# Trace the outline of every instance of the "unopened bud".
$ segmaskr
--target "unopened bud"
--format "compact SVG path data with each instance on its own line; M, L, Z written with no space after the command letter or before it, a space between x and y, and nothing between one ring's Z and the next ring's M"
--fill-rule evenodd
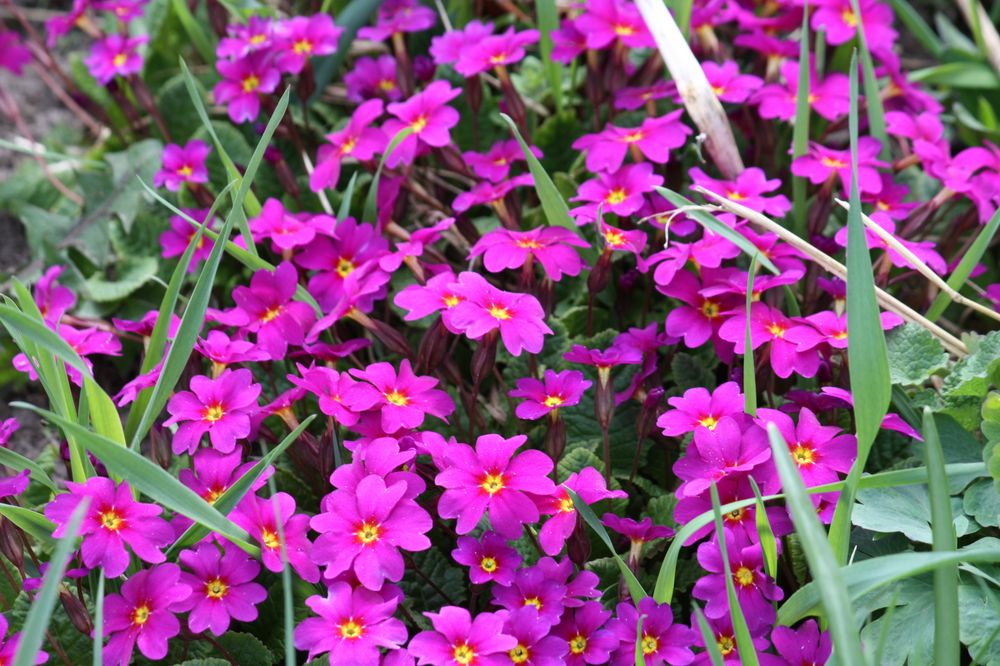
M66 588L62 587L59 594L61 602L74 627L83 634L88 636L92 633L94 628L92 620L86 607L75 594Z
M591 543L582 517L577 511L576 520L576 526L568 541L567 548L570 560L579 567L583 568L590 559L591 553Z
M612 258L612 252L606 248L598 260L596 264L592 269L587 281L589 293L594 296L602 292L609 284L612 272L611 268Z
M283 189L293 197L297 199L300 194L300 189L295 177L286 161L283 158L276 161L274 165L277 177Z
M369 319L373 324L372 333L392 352L408 357L410 356L411 352L408 342L400 332L382 321Z
M611 423L615 408L614 392L609 382L602 382L598 384L595 394L595 415L602 430L607 430Z
M19 571L23 571L23 550L18 528L11 522L4 518L0 518L0 551Z
M426 331L420 342L417 354L417 368L427 370L439 367L445 359L450 345L450 336L448 331L439 317Z
M479 341L476 349L473 354L471 373L474 385L478 386L484 377L491 373L494 367L496 358L498 331L492 330L482 337Z
M559 415L558 410L555 410L549 414L551 418L545 440L545 450L554 463L558 463L564 451L566 442L566 427L565 422Z
M637 433L640 441L644 440L652 430L658 417L658 410L664 396L665 392L662 387L656 387L649 390L644 399L640 412L637 424Z

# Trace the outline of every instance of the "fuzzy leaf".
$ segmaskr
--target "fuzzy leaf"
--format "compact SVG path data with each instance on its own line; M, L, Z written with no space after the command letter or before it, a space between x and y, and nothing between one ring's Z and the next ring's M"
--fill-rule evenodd
M912 385L921 385L934 373L946 367L948 359L948 355L939 340L925 328L911 322L892 331L886 338L889 360L890 378L893 384Z

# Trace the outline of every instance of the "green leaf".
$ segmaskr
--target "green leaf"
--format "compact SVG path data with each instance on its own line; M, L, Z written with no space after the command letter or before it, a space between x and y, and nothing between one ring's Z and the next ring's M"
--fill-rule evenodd
M377 222L377 200L378 188L386 160L406 138L413 134L413 127L403 127L392 139L380 159L379 164L369 187L364 206L362 220L373 223Z
M960 292L970 275L989 247L1000 225L1000 209L998 209L978 234L974 242L963 255L960 262L947 281L947 285ZM951 301L951 297L943 291L938 294L927 313L925 317L931 321L936 321L945 310Z
M157 139L146 139L129 145L126 150L105 155L105 159L111 166L112 182L123 184L113 192L107 205L109 211L117 214L126 233L130 231L139 213L148 200L136 177L151 181L159 166L164 145Z
M274 662L274 657L271 651L256 637L247 633L230 631L218 638L219 644L225 649L240 666L271 666Z
M811 110L809 102L809 91L811 83L810 68L800 65L810 62L809 29L809 20L808 2L803 15L799 41L799 66L796 102L796 110L793 128L792 159L805 155L808 149ZM807 213L806 208L807 186L805 177L793 176L792 184L793 190L793 216L796 235L802 238L807 238Z
M48 563L48 568L44 576L42 586L33 603L22 628L13 666L34 666L56 603L59 589L71 554L73 552L80 526L90 502L90 498L84 498L72 513L65 529L64 536L60 538Z
M352 175L342 195L340 206L337 213L337 220L343 220L350 215L350 210L355 189L358 176L358 172L356 171Z
M536 7L537 22L540 34L539 48L546 75L556 108L557 113L562 110L562 65L551 58L553 47L552 33L559 29L559 18L555 0L536 0Z
M50 545L55 542L51 535L57 526L40 513L23 507L0 503L0 514L37 540L46 545Z
M87 279L85 283L86 294L92 300L99 303L120 301L138 290L156 275L158 267L158 261L153 257L125 257L115 268L115 278L110 278L101 273L96 273Z
M982 479L969 486L963 494L963 510L974 518L980 525L992 527L1000 527L1000 494L990 479Z
M967 89L995 90L1000 88L1000 79L995 71L984 63L972 61L962 61L941 64L922 69L908 71L908 80L929 85L939 85L952 88Z
M980 585L963 584L959 588L960 639L967 647L970 654L974 656L976 663L985 664L989 666L1000 666L1000 600L995 589L984 584Z
M791 458L787 444L774 424L768 423L768 433L773 459L786 495L786 502L816 585L820 594L834 649L838 655L840 663L861 665L866 663L855 624L853 611L844 582L844 572L838 565L836 557L797 469Z
M92 666L102 666L103 662L104 614L105 588L105 578L103 568L97 571L98 583L96 594L94 617L93 645Z
M767 514L762 495L754 478L750 476L749 478L756 502L755 509L755 520L758 540L762 548L766 573L774 579L777 579L777 542Z
M746 321L745 326L745 348L743 365L744 412L751 417L755 417L757 408L757 396L755 362L751 339L751 307L753 300L753 289L759 254L753 254L748 271L747 288L745 302Z
M692 602L692 604L700 633L712 666L725 666L721 655L717 640L701 609L697 604Z
M56 486L44 469L34 461L8 448L0 447L0 465L18 470L22 470L26 469L30 470L30 478L44 485L52 491L57 492Z
M350 50L358 29L366 24L382 4L382 0L352 0L336 14L336 23L343 31L338 42L336 51L330 56L313 59L314 76L316 87L315 91L306 102L307 107L314 104L339 71Z
M864 28L864 17L860 9L859 0L851 0L853 13L858 23L856 33L860 50L867 116L869 123L869 134L880 141L881 146L880 157L885 160L892 160L891 149L885 123L883 104Z
M941 388L941 394L952 396L966 395L973 396L985 396L992 380L988 379L1000 366L1000 331L992 331L978 340L972 353L957 363L945 379Z
M759 664L752 636L750 632L736 592L734 578L728 555L728 545L726 541L718 492L715 482L712 480L710 489L717 546L720 550L724 576L729 609L737 646L739 650L741 665L754 666Z
M929 53L937 60L941 60L946 47L938 36L924 20L920 13L906 0L889 0L895 14Z
M210 38L203 29L201 25L190 12L186 0L171 0L171 5L173 12L178 18L190 41L194 46L205 63L211 66L215 61L215 49Z
M940 341L924 327L914 323L908 323L892 330L886 338L891 384L912 385L921 385L933 374L947 367L948 355Z
M861 490L857 494L858 503L852 515L854 525L879 533L901 532L909 539L916 542L930 544L932 540L931 522L932 518L930 498L926 486L916 485L899 488L881 488ZM960 526L958 533L962 536L976 531L978 527L970 523L963 513L961 501L956 499L951 506L952 520Z

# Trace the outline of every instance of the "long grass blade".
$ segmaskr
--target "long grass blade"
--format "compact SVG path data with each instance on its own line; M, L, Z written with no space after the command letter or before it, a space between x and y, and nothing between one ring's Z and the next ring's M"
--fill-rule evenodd
M756 416L757 404L757 395L755 365L755 361L751 338L751 307L753 300L753 290L758 258L759 254L754 254L748 270L747 291L745 301L745 311L746 317L744 341L745 347L743 362L743 377L744 409L745 413L752 417Z
M750 476L749 478L756 502L755 507L755 523L759 542L762 548L766 573L773 578L777 579L777 541L772 528L760 490L754 478Z
M793 144L792 155L793 159L804 155L808 150L810 131L811 108L809 102L809 92L811 84L810 68L809 27L809 6L807 0L804 10L800 36L799 53L799 66L797 86L796 109L793 131ZM807 234L807 221L806 198L807 187L805 177L792 176L794 229L797 235L804 238Z
M708 656L712 666L724 666L723 659L716 638L701 609L696 603L692 603L697 622L705 647L705 651Z
M643 646L643 626L646 616L640 614L636 624L636 636L634 654L634 658L635 666L646 666L645 652Z
M947 476L944 467L944 454L933 414L929 407L925 407L923 415L923 434L925 441L925 461L928 472L928 487L931 509L932 550L936 552L957 550L957 544ZM958 564L937 568L934 572L934 663L940 666L958 666L960 660L959 619Z
M98 581L96 593L94 617L93 646L92 666L102 666L103 662L102 656L103 646L104 608L105 594L105 578L103 568L98 571Z
M557 112L561 111L563 107L562 92L562 65L551 58L553 47L552 33L559 29L559 20L556 0L536 0L536 8L537 22L540 34L539 45L541 58Z
M81 523L89 505L91 498L84 498L72 513L64 535L58 542L48 564L41 588L33 602L24 623L14 660L12 666L34 666L53 612L57 600L59 587L64 575L70 556L73 551Z
M946 49L945 44L935 32L907 0L889 0L895 14L936 61L940 61Z
M378 188L386 160L405 139L413 133L412 127L405 127L394 136L380 159L379 163L369 188L366 198L363 211L362 220L373 223L377 221L377 198Z
M1000 209L998 209L979 233L975 240L963 256L960 262L947 281L948 285L956 291L960 291L975 268L989 247L1000 225ZM925 317L931 321L936 321L944 312L952 299L946 292L942 291L935 299Z
M745 666L757 666L759 663L751 634L737 596L735 585L728 555L728 546L726 542L722 519L721 507L717 488L713 480L711 484L711 497L716 539L721 555L730 615L741 662Z
M54 545L54 539L50 536L57 526L40 513L24 507L0 503L0 514L25 532L46 545Z
M201 58L209 65L215 63L215 50L204 30L192 14L188 7L188 3L184 0L171 0L171 7Z
M787 444L774 424L770 423L767 428L773 457L786 497L786 503L788 507L814 580L820 591L826 619L829 624L832 642L840 664L867 664L863 654L851 604L844 584L842 572L797 469L791 458Z
M851 0L853 12L857 22L857 37L860 53L865 96L865 102L870 134L881 142L880 157L885 160L891 160L891 153L888 134L886 128L883 105L871 55L864 29L864 18L860 9L859 0Z
M337 214L337 220L341 221L350 215L350 210L358 176L358 172L356 171L352 175L343 193L340 205Z

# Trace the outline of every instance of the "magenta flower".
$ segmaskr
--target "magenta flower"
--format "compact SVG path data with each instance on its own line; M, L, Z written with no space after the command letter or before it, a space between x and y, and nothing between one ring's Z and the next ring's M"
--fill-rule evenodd
M551 55L552 60L564 64L569 64L587 49L587 37L576 28L574 20L564 18L560 23L559 29L552 32L551 37L553 44Z
M798 82L799 66L797 62L789 60L782 65L781 72L786 84L773 83L766 85L759 89L753 97L752 102L759 103L759 113L762 118L778 118L789 122L795 118L798 93ZM841 73L833 73L821 80L815 71L815 64L811 63L808 101L811 108L817 113L828 120L835 120L847 114L850 108L849 82L847 76Z
M35 284L33 290L33 296L44 320L51 326L57 325L63 314L74 306L76 302L76 297L72 290L55 282L66 269L62 266L56 265L48 268Z
M525 160L524 154L518 142L514 139L496 142L486 153L479 153L471 151L462 153L465 162L472 170L474 174L482 178L497 182L507 179L511 166L516 162ZM542 157L541 150L531 146L532 153L538 158Z
M719 420L715 429L711 430L700 428L695 430L693 440L688 446L683 457L674 464L673 472L684 481L677 491L678 497L697 496L707 491L712 483L735 473L746 472L768 461L771 455L765 432L743 418L724 416Z
M883 419L881 428L895 431L920 441L924 441L920 433L901 418L898 414L889 412ZM836 387L830 387L828 386L821 389L822 394L836 398L840 402L844 403L849 407L853 407L853 396L849 391Z
M600 225L600 235L604 240L605 244L604 248L605 252L614 251L626 251L640 257L647 241L647 235L645 231L639 230L634 230L628 231L614 227L602 221Z
M0 421L0 447L6 447L14 433L20 428L20 423L17 418L13 417Z
M511 612L524 607L534 607L542 623L550 626L558 623L564 611L564 602L568 594L568 589L564 582L550 577L539 565L519 569L515 574L513 583L509 586L494 587L493 592L493 603Z
M706 296L698 279L686 271L678 271L666 285L657 285L657 290L684 303L670 310L665 321L665 330L667 334L683 338L686 347L698 348L711 338L718 351L724 345L718 335L718 331L725 319L722 313L737 305L737 300L732 297L712 297ZM712 276L708 269L703 269L702 273L707 280Z
M375 27L363 27L357 31L358 38L376 41L382 41L397 33L418 32L426 30L434 25L436 21L436 16L433 10L420 4L415 0L385 0L380 7Z
M169 223L169 228L162 233L159 238L162 249L162 257L167 258L178 257L183 254L197 233L198 229L181 216L171 216ZM187 271L191 273L198 269L199 262L209 257L212 249L212 242L203 234L194 252ZM209 210L187 209L182 209L184 213L199 222L204 223ZM217 219L213 218L207 226L210 230L216 227Z
M668 538L674 535L674 529L665 526L654 525L651 517L646 517L639 521L634 520L606 512L602 517L602 523L610 529L628 538L634 548L659 538Z
M534 184L533 177L530 173L515 176L508 180L500 182L481 182L472 187L469 191L460 193L453 202L452 206L455 211L461 213L474 206L481 205L490 205L497 206L505 196L515 188Z
M772 602L783 599L783 591L764 573L763 554L760 544L741 546L734 537L727 535L726 545L730 571L736 590L736 595L752 634L774 624L775 612ZM699 565L709 573L698 580L693 587L692 596L705 602L704 612L707 618L718 619L728 615L729 609L725 579L725 569L719 544L713 542L705 542L698 547L697 558Z
M275 31L278 42L277 48L279 53L275 64L281 71L292 74L297 74L304 68L310 57L328 55L336 51L338 41L343 29L335 25L332 17L327 14L317 14L310 16L295 16L279 23Z
M121 344L118 338L111 332L99 330L95 327L83 329L79 329L63 324L57 326L57 331L62 339L81 357L87 368L92 370L92 364L88 356L93 355L108 355L117 356L121 355ZM19 353L12 360L13 367L21 372L27 373L30 379L34 381L38 379L33 366L24 353ZM66 365L65 369L70 380L76 385L82 387L83 375L77 368Z
M791 170L794 175L807 178L814 184L820 184L836 175L841 181L845 194L850 193L851 179L851 156L849 150L835 150L812 142L807 153L793 160ZM877 168L889 166L877 159L880 149L879 140L868 136L858 139L858 187L860 192L875 194L881 192L882 180Z
M160 549L172 541L174 534L169 525L159 516L162 510L158 505L137 502L128 483L124 481L116 487L112 479L93 477L82 483L66 482L69 493L59 494L45 506L44 514L58 526L53 532L53 538L61 538L71 515L85 496L91 499L80 530L82 537L81 554L84 565L92 569L100 565L108 578L118 578L129 565L129 556L125 546L130 546L135 554L144 561L155 564L166 560Z
M830 656L832 651L831 639L828 631L820 632L816 620L810 619L802 623L798 629L785 626L775 626L771 633L771 640L779 656L783 658L787 666L798 666L802 664L821 664L826 663Z
M583 268L583 263L574 247L589 247L588 243L570 230L563 227L547 227L543 226L526 231L513 231L503 228L498 228L482 236L471 249L469 257L483 256L483 264L489 272L496 273L509 269L519 268L533 259L537 259L545 271L546 275L554 281L559 281L564 275L577 276Z
M407 321L418 320L436 312L442 312L442 320L448 330L457 334L461 333L460 329L454 327L450 322L450 314L452 309L464 299L453 288L456 278L449 269L429 279L424 285L415 284L410 285L399 291L394 298L394 305L408 312L403 318Z
M201 449L191 457L193 469L181 469L178 474L179 480L210 504L214 504L224 493L255 464L251 461L242 463L242 450L236 449L226 455L213 449ZM274 469L269 466L251 486L251 491L259 490L273 474ZM189 520L185 519L189 525Z
M718 180L708 177L699 167L694 167L689 172L695 184L714 192L754 210L779 218L783 217L791 208L791 202L783 195L764 196L782 187L780 179L768 179L762 169L754 167L746 169L733 181Z
M751 505L727 512L722 515L724 532L736 539L738 544L753 543L759 540L756 524L756 507ZM716 483L721 505L742 500L753 499L754 495L749 479L751 473L762 484L767 480L767 469L760 469L747 474L743 473L732 474L721 479ZM685 524L706 512L712 512L712 505L710 493L703 492L697 496L687 496L679 498L674 509L673 518L677 524ZM772 530L778 538L791 532L793 527L785 509L779 506L767 506L766 513ZM689 546L714 533L714 525L710 523L695 532L684 544Z
M620 642L616 634L604 628L612 612L604 610L600 602L586 602L576 609L567 610L558 626L553 629L552 633L565 641L568 649L565 659L566 666L579 666L607 664L611 653L616 650Z
M546 370L542 381L531 377L521 378L516 381L516 388L508 392L508 396L526 399L516 407L516 415L520 418L528 420L536 420L548 414L556 414L561 407L572 406L578 404L583 393L593 384L584 378L583 374L577 371L568 370L557 373L552 370Z
M218 547L210 543L203 543L195 550L183 550L179 555L179 562L194 573L182 572L180 582L189 586L192 591L191 595L175 607L179 611L190 611L188 625L192 632L199 633L209 629L216 637L226 633L232 619L249 623L258 617L256 606L267 598L267 592L263 586L254 581L260 570L259 563L234 546L226 545L221 553Z
M825 30L830 45L840 45L854 38L858 27L862 25L867 42L874 51L896 42L898 34L892 27L894 12L890 6L876 0L859 0L858 4L861 16L855 14L851 0L817 0L811 19L813 30Z
M320 235L300 253L295 257L295 261L300 267L317 271L310 279L308 288L325 311L329 311L344 296L345 282L360 268L371 260L376 260L388 254L389 248L387 240L370 224L356 222L352 217L338 221L331 236ZM356 289L378 266L374 266L354 277ZM366 296L362 301L361 310L369 311L375 298Z
M430 540L424 535L432 526L431 516L411 499L406 498L407 482L400 481L387 485L386 480L376 474L371 474L360 481L354 490L336 490L325 503L330 510L312 517L311 527L321 534L314 545L313 560L326 566L325 575L329 580L351 569L364 587L376 591L382 589L385 581L400 581L404 572L404 561L399 549L415 552L430 548Z
M226 29L228 35L222 38L217 48L217 55L219 59L229 58L234 59L242 58L255 51L269 51L274 44L275 30L275 22L269 17L251 15L245 24L241 23L229 24Z
M138 52L138 47L148 41L148 36L144 35L132 38L127 38L118 34L111 34L94 42L90 55L85 61L92 76L96 79L98 83L105 86L118 76L126 77L141 72L143 65L143 58Z
M5 30L0 30L0 68L4 68L11 72L16 76L21 76L24 65L28 64L32 58L31 53L27 48L23 46L21 38L16 32Z
M282 550L288 562L298 575L307 582L316 583L320 577L319 570L311 558L312 543L308 540L309 516L295 513L296 504L294 498L283 492L278 492L267 500L254 495L248 495L230 516L231 520L246 531L261 544L261 559L265 567L271 572L281 572L284 567ZM282 549L282 536L285 545Z
M205 338L199 338L195 345L195 350L203 356L212 361L213 365L220 372L229 364L261 361L268 360L269 354L249 341L230 337L220 330L211 330Z
M680 109L658 118L646 118L640 126L635 128L624 128L609 124L601 133L583 135L572 144L574 149L587 151L586 167L591 171L615 172L621 167L626 155L630 150L634 160L639 161L641 156L653 162L662 164L668 162L672 150L684 145L686 138L693 131L679 120L684 111Z
M19 644L21 633L16 631L7 638L8 622L6 616L0 615L0 663L5 664L13 664ZM35 657L34 664L42 664L47 663L49 655L46 652L39 650Z
M744 397L737 382L726 382L718 387L710 394L707 389L700 387L689 389L682 396L669 398L668 403L675 408L667 411L659 417L657 424L663 431L664 435L677 437L696 430L700 427L713 431L723 417L737 415L743 412Z
M414 95L405 101L392 103L387 106L388 113L395 117L385 122L382 129L391 140L404 128L410 128L411 132L394 150L385 160L386 166L392 168L398 165L411 163L417 154L418 147L443 147L451 142L450 131L459 121L459 112L446 105L461 93L461 89L452 87L447 81L438 80L433 82L423 91Z
M723 666L742 666L743 662L740 655L731 618L727 615L716 619L705 618L712 636L723 659ZM765 637L752 635L751 640L757 656L758 662L764 666L788 666L779 659L765 652L770 645ZM697 655L693 664L700 666L711 666L712 662L707 651ZM696 646L705 647L704 640L700 632L696 632ZM790 666L808 666L809 662L796 662ZM691 627L696 626L697 617L692 614Z
M613 498L626 498L627 494L620 490L608 490L605 480L601 473L592 467L585 467L579 472L574 472L557 488L553 494L541 497L536 501L542 514L551 516L542 527L538 536L540 545L547 556L556 556L572 534L577 524L577 511L571 498L567 492L567 488L575 492L586 504L591 505L601 500Z
M281 78L280 72L275 66L269 52L256 51L234 61L218 60L216 66L223 79L216 84L213 93L216 102L227 106L230 119L235 123L254 121L260 113L260 95L272 93L276 90Z
M180 623L176 616L182 603L192 592L191 588L180 581L181 571L177 564L167 563L134 573L121 587L120 593L107 594L104 604L104 636L112 636L103 650L103 663L114 666L124 666L130 663L136 644L144 656L152 660L162 659L167 655L169 640L180 632Z
M191 140L182 147L175 144L168 144L164 147L162 169L154 175L154 185L158 187L165 186L171 191L178 191L183 183L208 183L208 172L205 165L205 161L212 148L200 140ZM188 228L195 229L189 225Z
M506 616L504 627L504 633L511 635L517 640L517 645L507 653L511 663L529 666L564 666L563 658L569 650L568 643L557 636L550 635L549 628L532 605L528 605L514 610Z
M947 264L944 259L936 250L937 243L933 241L911 241L900 238L896 233L896 222L887 215L874 211L871 216L871 220L881 227L905 247L914 255L939 275L945 275L949 272ZM866 227L865 231L866 245L871 249L880 249L885 251L891 264L898 267L915 268L904 256L872 230ZM838 230L834 237L835 242L841 247L847 248L848 236L848 228L845 226Z
M490 22L483 23L477 19L472 19L461 29L447 30L443 35L432 37L429 52L435 64L440 65L456 63L465 48L479 42L493 34L494 25Z
M419 665L442 666L503 666L510 663L508 652L516 647L518 643L516 638L503 632L504 621L499 613L480 613L473 618L466 609L453 606L445 606L438 613L424 612L431 621L435 631L422 631L410 641L409 652L418 659Z
M261 270L254 273L249 287L240 286L233 290L233 298L236 303L238 313L244 317L243 325L246 331L255 332L258 345L262 347L275 359L283 358L289 345L302 345L305 341L305 334L317 319L310 305L294 300L297 283L297 271L291 263L286 261L278 265L274 271Z
M298 363L297 367L302 378L289 373L287 377L293 384L308 391L318 397L320 410L325 414L332 417L343 426L352 426L358 421L359 415L351 408L344 404L343 397L357 383L345 372L338 372L324 366L312 367L307 368Z
M471 77L496 67L504 67L521 61L526 55L525 47L539 41L539 32L535 30L527 30L517 33L512 25L504 33L486 36L466 43L454 65L456 71L466 77Z
M590 0L584 7L585 11L574 19L574 27L586 37L586 45L588 49L601 50L616 41L630 48L653 48L655 44L638 9L634 4L620 0Z
M330 221L329 228L333 227L332 218L325 216L310 216L306 214L297 215L289 213L278 199L270 198L264 202L260 215L248 221L255 241L259 242L265 238L270 240L274 249L279 252L285 252L297 247L307 245L315 238L319 226L316 222Z
M694 644L696 636L694 631L684 625L674 623L672 611L669 604L657 604L652 597L646 597L639 602L637 607L630 603L619 603L616 611L617 617L608 624L608 630L619 638L620 644L611 663L615 666L624 666L634 664L637 647L643 653L646 663L650 666L654 666L662 664L683 665L691 663L695 657L690 647ZM641 635L639 635L639 623L642 616Z
M378 410L381 415L382 428L387 433L393 433L401 429L414 429L422 424L426 415L430 414L447 422L447 418L454 410L454 403L447 393L434 387L439 383L434 377L414 375L409 360L403 359L398 374L390 363L384 362L371 364L363 370L351 369L350 374L361 381L347 388L343 396L344 403L355 412Z
M149 372L141 374L132 380L126 383L118 393L113 396L116 405L120 407L134 402L138 396L142 391L154 387L162 372L164 360L160 360Z
M235 448L237 440L249 436L251 429L250 418L257 409L261 386L253 383L253 376L248 369L225 370L216 380L201 376L192 377L190 384L191 391L179 391L168 402L167 411L171 415L164 425L181 424L172 438L174 454L195 453L203 437L207 432L213 447L223 453L229 453Z
M343 79L347 89L347 96L350 101L358 103L375 98L384 98L390 101L397 101L402 94L399 88L396 71L397 67L395 58L390 55L382 55L377 58L363 57L356 60L352 69L344 75Z
M799 351L797 343L785 338L785 333L797 323L786 317L776 308L772 308L759 300L751 304L750 319L751 347L755 350L769 342L769 361L776 375L782 378L790 377L793 372L805 377L814 377L818 369L820 359L818 350L813 349ZM745 309L741 308L718 329L721 338L733 343L736 354L745 354L745 332L747 319Z
M663 177L653 173L653 166L648 162L624 166L613 174L599 173L596 178L586 181L579 187L577 196L571 200L575 201L590 202L571 211L579 220L589 221L596 218L599 205L605 213L612 213L624 217L631 215L640 209L645 201L643 194L653 191L654 186L663 185Z
M493 529L501 536L513 539L520 536L523 524L536 522L539 518L538 509L525 493L537 495L550 495L556 490L548 475L553 467L552 460L541 451L527 450L515 456L514 451L526 442L527 437L521 434L508 439L495 434L478 436L475 449L466 444L455 444L445 450L446 468L435 477L435 483L445 489L438 504L438 511L442 518L458 518L456 531L460 534L467 534L475 528L484 513L488 512Z
M310 188L315 192L328 188L335 188L339 179L342 160L348 157L363 161L372 159L376 153L383 151L389 142L383 130L370 126L383 112L383 102L378 99L372 99L361 104L354 110L348 123L343 129L325 136L329 144L322 145L317 153L316 168L310 176Z
M765 429L768 423L775 424L788 445L791 456L798 467L806 486L822 485L840 480L839 473L848 473L857 454L857 443L854 435L844 434L838 426L822 426L811 410L805 407L800 410L798 425L794 424L790 416L781 411L763 408L758 411L757 423ZM775 489L780 488L780 480L772 478L770 483L764 485Z
M575 343L570 351L566 352L562 357L567 361L595 367L598 373L599 380L602 385L608 385L611 369L619 365L642 364L643 356L641 351L631 346L614 344L606 350L588 349Z
M544 335L554 333L544 322L544 311L537 299L531 295L503 291L493 286L477 273L464 271L449 288L462 299L450 311L450 323L471 339L478 340L491 331L498 330L505 347L513 356L519 356L523 349L535 355L542 350Z
M455 561L469 567L471 581L476 584L482 584L493 582L500 586L510 586L513 582L515 573L520 566L522 559L518 551L507 545L507 540L492 532L485 532L480 540L470 537L458 537L456 549L452 551L452 556Z
M308 661L312 661L318 654L329 653L330 664L350 664L360 666L377 666L382 663L379 649L398 650L408 637L406 627L393 614L399 602L399 598L392 595L382 595L363 588L352 589L347 582L336 582L329 585L326 598L316 595L310 596L305 603L318 617L308 617L295 628L294 640L296 649L309 651Z
M749 74L741 74L737 62L728 60L720 64L709 60L702 63L702 67L709 82L720 101L737 104L742 104L756 91L763 85L763 80L756 76Z
M676 85L671 81L658 81L650 85L637 87L624 87L617 90L614 105L616 109L631 110L638 109L646 105L651 104L657 100L677 95Z

